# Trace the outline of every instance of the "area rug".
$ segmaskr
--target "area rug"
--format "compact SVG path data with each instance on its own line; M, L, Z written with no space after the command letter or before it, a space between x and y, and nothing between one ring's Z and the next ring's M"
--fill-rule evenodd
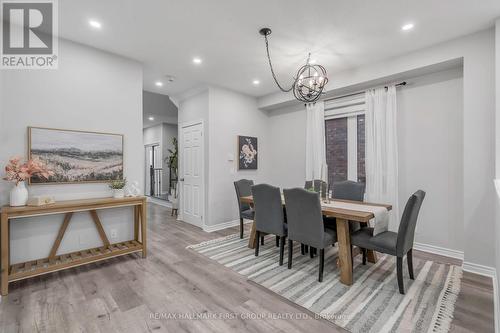
M297 243L294 248L292 269L287 269L287 250L285 250L284 265L278 266L279 249L275 245L275 237L267 236L265 245L261 246L259 256L254 257L254 250L248 249L248 238L240 239L237 234L187 247L246 277L250 280L299 305L351 332L448 332L452 321L455 303L459 294L462 272L461 267L413 258L415 279L410 281L405 260L404 269L405 296L399 293L396 274L396 257L380 255L377 264L362 265L359 256L354 261L353 278L354 282L352 286L343 285L339 280L339 269L335 266L339 247L332 247L326 250L323 283L318 283L318 258L300 254L300 247Z

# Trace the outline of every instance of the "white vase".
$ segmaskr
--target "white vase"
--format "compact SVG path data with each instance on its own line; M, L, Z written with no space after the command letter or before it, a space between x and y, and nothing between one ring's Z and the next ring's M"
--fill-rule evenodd
M113 192L113 197L116 198L123 198L124 196L124 189L114 189Z
M19 182L14 186L10 192L10 206L16 207L19 206L24 206L27 204L28 198L28 189L27 191L26 185L24 181L20 181L22 182Z

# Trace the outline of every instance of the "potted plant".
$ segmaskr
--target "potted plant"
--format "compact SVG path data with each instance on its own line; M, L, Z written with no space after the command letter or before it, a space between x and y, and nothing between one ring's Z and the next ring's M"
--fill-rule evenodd
M126 184L126 180L125 178L123 179L118 179L110 181L109 186L113 191L113 197L116 198L123 198L124 196L124 188Z
M26 187L26 182L34 176L47 179L54 173L41 161L35 158L30 159L23 163L21 161L21 157L12 157L5 168L6 175L2 178L5 180L14 181L15 185L10 192L10 206L26 206L28 199L28 191Z

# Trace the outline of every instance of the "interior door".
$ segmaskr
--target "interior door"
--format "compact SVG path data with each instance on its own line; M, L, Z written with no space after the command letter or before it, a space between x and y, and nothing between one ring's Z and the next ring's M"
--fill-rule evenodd
M181 130L181 174L180 178L181 190L181 199L182 220L191 224L202 226L204 195L203 176L204 172L203 157L203 134L202 132L203 126L202 122L194 124L183 126Z

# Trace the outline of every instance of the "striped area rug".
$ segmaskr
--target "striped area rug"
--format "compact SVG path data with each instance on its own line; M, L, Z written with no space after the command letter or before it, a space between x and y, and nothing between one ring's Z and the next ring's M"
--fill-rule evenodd
M266 237L266 244L261 246L259 257L254 257L254 251L247 247L248 238L240 239L237 234L187 247L235 271L251 280L351 332L448 332L453 317L454 305L459 294L462 271L460 267L414 258L415 281L409 279L406 262L404 264L404 278L406 295L399 294L396 273L396 257L379 255L378 263L362 265L359 255L355 260L353 272L354 284L348 287L339 282L339 270L336 265L338 247L330 247L325 254L324 282L318 283L318 257L311 258L307 255L300 255L300 244L295 244L292 269L287 269L287 250L285 249L284 265L280 267L278 263L279 250L275 245L274 235Z

